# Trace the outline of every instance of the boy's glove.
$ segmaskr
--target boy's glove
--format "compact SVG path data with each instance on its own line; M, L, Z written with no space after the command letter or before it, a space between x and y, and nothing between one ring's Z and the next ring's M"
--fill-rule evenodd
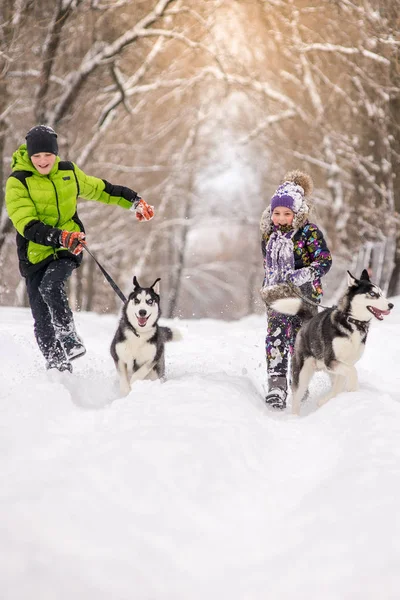
M147 221L152 219L154 215L154 207L148 204L138 195L137 198L134 202L132 208L130 209L136 213L136 218L140 221L145 220Z
M63 230L60 235L60 243L62 247L66 248L74 255L79 255L83 251L83 247L82 243L85 238L85 233L81 232L71 232Z
M315 277L314 271L312 267L304 267L294 271L287 277L287 281L293 284L298 287L302 286L306 283L313 281Z

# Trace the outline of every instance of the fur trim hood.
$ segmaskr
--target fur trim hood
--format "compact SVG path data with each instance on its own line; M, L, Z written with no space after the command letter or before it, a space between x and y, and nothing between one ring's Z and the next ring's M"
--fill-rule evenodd
M292 187L296 194L301 196L301 201L300 208L295 212L295 216L293 222L293 227L294 233L304 225L307 221L313 204L310 197L313 190L313 182L311 176L297 169L286 174L281 184L276 191L273 197L280 193L282 189L286 190ZM262 235L267 235L271 233L273 228L273 224L271 218L271 204L264 211L261 217L260 228Z

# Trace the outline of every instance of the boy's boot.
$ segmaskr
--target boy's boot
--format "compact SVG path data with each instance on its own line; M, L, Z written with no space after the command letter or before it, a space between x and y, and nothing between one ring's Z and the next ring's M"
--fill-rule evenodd
M59 337L68 360L73 360L79 357L84 355L86 353L86 349L81 339L75 331L71 331L71 332Z
M280 409L286 408L287 388L287 380L285 376L276 376L268 378L268 392L265 400L267 404L273 408Z
M70 361L82 356L86 353L86 349L81 338L78 335L75 329L74 323L72 321L68 326L63 328L55 326L56 335L58 339L61 343L66 355L67 359Z
M46 369L48 370L55 369L61 372L66 371L72 372L72 366L58 340L55 346L48 355L47 358Z
M66 359L62 361L56 361L53 359L51 359L47 361L46 365L46 369L48 370L55 369L61 372L68 371L72 374L72 366L70 362Z

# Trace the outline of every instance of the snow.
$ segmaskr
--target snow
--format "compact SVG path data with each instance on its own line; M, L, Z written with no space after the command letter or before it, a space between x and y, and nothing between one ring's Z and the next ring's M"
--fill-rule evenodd
M75 363L74 373L51 382L34 341L30 310L0 307L0 346L1 350L0 401L1 452L0 593L2 600L205 600L321 600L398 600L400 585L400 524L398 502L400 487L400 373L397 354L400 338L400 303L397 297L393 314L372 326L365 353L358 365L360 391L342 394L318 410L315 399L328 385L324 375L315 376L309 402L302 407L301 417L271 411L262 403L266 380L264 356L265 317L256 315L233 323L210 320L172 321L184 336L182 341L167 345L167 382L137 382L129 396L121 399L109 349L119 315L76 314L77 325L89 352Z

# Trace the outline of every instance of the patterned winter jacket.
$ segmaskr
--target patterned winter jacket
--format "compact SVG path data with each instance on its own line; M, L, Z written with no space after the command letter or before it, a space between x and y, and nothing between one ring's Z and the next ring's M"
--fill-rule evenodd
M323 291L321 281L322 276L326 274L331 267L332 261L332 257L322 233L316 225L305 220L301 227L297 230L292 239L294 251L294 260L295 270L307 267L312 267L314 275L313 281L300 286L304 294L317 301L321 299ZM266 250L269 238L273 230L269 229L269 231L265 231L262 236L261 246L264 262L264 268L266 271ZM265 275L263 285L267 282Z
M73 163L57 159L49 175L41 175L34 167L28 155L26 145L22 144L13 155L12 165L12 173L7 181L5 200L8 214L17 232L17 247L21 275L26 276L42 268L51 261L62 256L69 256L79 263L82 259L81 255L76 257L60 246L59 238L61 230L76 231L85 231L77 213L77 197L120 206L129 210L137 196L136 192L124 186L113 185L104 180L87 175Z

